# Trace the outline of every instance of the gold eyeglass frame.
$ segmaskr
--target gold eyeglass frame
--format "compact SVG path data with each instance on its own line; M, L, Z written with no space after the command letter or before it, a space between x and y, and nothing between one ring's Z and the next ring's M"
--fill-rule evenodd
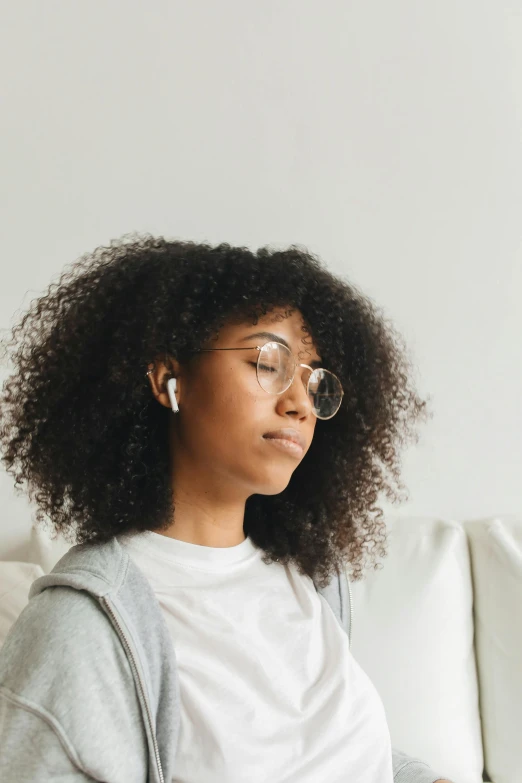
M265 392L271 394L261 384L259 380L259 362L261 355L261 351L268 345L276 344L288 351L294 362L294 367L291 379L287 387L280 392L274 393L277 396L284 393L291 385L294 379L297 367L305 367L311 371L306 386L306 392L309 397L309 385L311 377L316 370L308 365L303 363L296 363L295 359L291 351L284 345L276 341L269 341L262 346L250 346L231 348L221 348L199 349L195 352L203 352L227 350L252 350L255 348L259 352L256 370L256 377L259 385ZM315 368L318 370L322 370L329 373L335 377L338 382L341 389L341 395L338 407L332 415L327 417L318 416L314 408L312 409L315 416L321 420L328 420L334 417L339 409L344 395L344 391L341 383L338 377L333 373L325 368Z

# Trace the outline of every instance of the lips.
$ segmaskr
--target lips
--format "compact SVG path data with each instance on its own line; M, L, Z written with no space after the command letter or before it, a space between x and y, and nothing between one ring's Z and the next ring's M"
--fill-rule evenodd
M306 442L304 436L300 432L293 428L282 428L265 433L262 437L269 439L280 439L293 441L293 442L298 444L303 450L306 448Z

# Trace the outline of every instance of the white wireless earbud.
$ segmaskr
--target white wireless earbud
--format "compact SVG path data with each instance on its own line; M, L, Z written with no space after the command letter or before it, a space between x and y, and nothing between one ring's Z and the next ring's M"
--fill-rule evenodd
M173 412L179 412L179 409L175 394L177 387L177 378L170 378L167 383L167 389Z

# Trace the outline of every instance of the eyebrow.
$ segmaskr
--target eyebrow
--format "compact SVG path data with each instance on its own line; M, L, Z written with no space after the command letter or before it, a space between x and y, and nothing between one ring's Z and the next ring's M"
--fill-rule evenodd
M292 350L288 342L281 336L274 333L269 332L265 331L260 331L246 336L239 341L244 342L256 338L266 338L267 340L274 341L281 343L286 346L290 350ZM322 360L313 360L309 362L311 367L316 368L322 368Z

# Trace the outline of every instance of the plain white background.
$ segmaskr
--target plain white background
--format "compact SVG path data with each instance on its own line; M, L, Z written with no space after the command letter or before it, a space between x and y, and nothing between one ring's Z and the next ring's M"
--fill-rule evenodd
M22 3L1 2L1 249L0 328L9 329L31 303L80 255L129 231L250 246L300 244L320 255L331 269L358 284L386 313L409 344L419 392L431 395L434 418L421 427L420 443L404 451L403 476L411 497L400 506L383 503L385 511L463 519L522 512L522 319L520 310L522 266L522 4L509 0L416 2L376 0L209 1L27 0ZM34 509L27 499L15 493L12 477L0 470L0 558L22 559Z

